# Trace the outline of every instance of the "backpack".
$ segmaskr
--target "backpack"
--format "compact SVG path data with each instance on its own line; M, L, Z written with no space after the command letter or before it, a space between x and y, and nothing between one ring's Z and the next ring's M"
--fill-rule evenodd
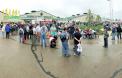
M42 31L45 32L46 32L46 31L45 27L42 27Z
M29 30L29 34L32 35L33 35L33 30Z
M116 28L112 28L112 32L115 33L116 32Z
M42 34L46 34L46 27L43 26L41 32Z
M21 29L19 32L19 35L23 35L23 31Z
M60 38L63 43L66 39L67 40L66 34L61 34Z

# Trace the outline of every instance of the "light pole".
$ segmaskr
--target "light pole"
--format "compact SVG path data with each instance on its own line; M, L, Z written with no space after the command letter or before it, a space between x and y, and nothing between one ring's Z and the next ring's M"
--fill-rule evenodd
M109 2L110 14L110 20L113 20L113 4L112 0L106 0Z

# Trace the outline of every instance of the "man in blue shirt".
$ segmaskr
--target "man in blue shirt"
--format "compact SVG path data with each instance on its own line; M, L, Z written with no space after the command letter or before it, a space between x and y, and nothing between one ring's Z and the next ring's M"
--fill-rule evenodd
M10 24L7 24L5 28L6 34L6 39L9 39L9 35L11 27L10 28Z

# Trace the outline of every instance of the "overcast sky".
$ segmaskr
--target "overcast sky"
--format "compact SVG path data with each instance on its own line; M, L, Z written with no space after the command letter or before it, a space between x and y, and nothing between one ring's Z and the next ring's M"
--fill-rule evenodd
M110 17L110 15L109 2L106 0L0 0L0 10L8 8L9 9L16 9L20 10L20 13L23 14L26 12L30 12L32 10L43 10L47 12L57 16L64 17L70 16L74 14L81 14L85 12L87 12L88 9L91 9L93 13L101 15L103 17ZM122 0L113 0L113 6L114 18L118 18L121 19L122 17Z

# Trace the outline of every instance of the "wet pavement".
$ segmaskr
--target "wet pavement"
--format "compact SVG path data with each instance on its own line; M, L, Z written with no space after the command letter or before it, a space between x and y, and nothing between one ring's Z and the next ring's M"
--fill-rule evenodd
M82 40L82 43L83 51L80 57L74 56L73 57L73 53L72 46L73 48L73 43L74 42L70 41L70 50L71 56L69 57L63 57L61 51L61 42L59 41L57 49L52 49L48 47L47 48L43 48L40 46L37 47L39 48L35 52L40 60L42 59L41 57L43 56L43 62L40 62L40 63L44 68L44 69L52 74L58 78L122 78L122 40L120 40L112 41L110 37L109 40L109 45L108 49L103 48L103 38L101 35L99 39L89 40ZM40 66L31 50L31 45L20 44L18 41L19 40L15 41L11 39L7 40L0 37L0 78L52 78L46 74ZM15 40L17 39L16 37Z

